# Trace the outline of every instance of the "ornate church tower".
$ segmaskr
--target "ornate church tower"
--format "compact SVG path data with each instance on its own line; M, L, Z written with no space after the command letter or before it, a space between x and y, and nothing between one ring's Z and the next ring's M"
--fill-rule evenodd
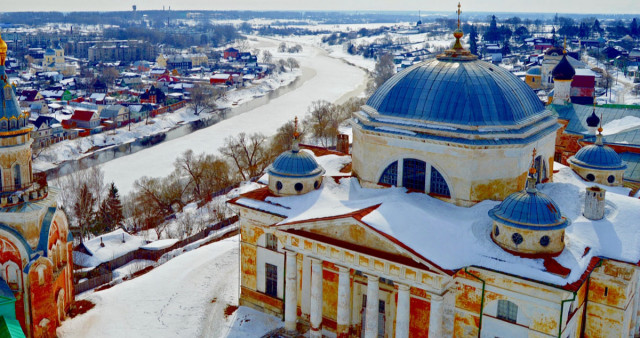
M0 35L0 128L0 289L10 290L15 298L15 312L3 316L17 319L28 337L55 336L55 330L63 319L73 300L72 261L72 239L64 212L56 206L57 189L48 187L45 173L33 173L32 168L31 133L32 128L28 123L28 113L21 110L14 91L14 86L9 82L5 69L7 46Z
M575 70L568 60L566 53L566 48L563 51L563 56L560 62L555 67L552 72L554 83L554 90L553 103L559 105L566 105L571 103L570 97L571 85L573 78L575 74Z

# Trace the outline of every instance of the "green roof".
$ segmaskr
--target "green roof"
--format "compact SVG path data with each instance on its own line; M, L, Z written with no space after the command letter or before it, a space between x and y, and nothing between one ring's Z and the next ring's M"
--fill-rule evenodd
M25 335L22 329L18 320L12 318L8 318L4 316L0 316L0 338L25 338Z

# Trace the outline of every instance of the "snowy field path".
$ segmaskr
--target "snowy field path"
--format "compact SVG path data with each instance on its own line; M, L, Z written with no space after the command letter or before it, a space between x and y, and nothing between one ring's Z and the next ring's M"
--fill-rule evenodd
M174 159L188 148L197 153L204 152L218 155L218 148L224 144L225 138L239 134L240 132L253 133L259 132L269 136L274 134L281 125L297 116L304 117L311 102L317 100L326 100L332 102L344 101L351 96L361 94L368 76L362 69L347 64L341 60L330 57L324 50L305 44L303 53L290 55L297 59L302 67L314 70L316 74L298 88L275 99L264 105L239 115L220 122L212 126L139 152L110 161L101 165L105 173L105 182L114 182L122 194L129 193L135 180L143 176L158 177L165 176L172 172ZM274 53L278 42L258 37L258 44L272 46Z
M169 261L144 275L111 288L82 297L90 300L96 304L95 308L73 319L67 319L58 330L58 336L66 338L74 337L219 337L227 334L228 328L223 313L227 304L238 304L238 247L239 236L234 237L213 243L183 254Z

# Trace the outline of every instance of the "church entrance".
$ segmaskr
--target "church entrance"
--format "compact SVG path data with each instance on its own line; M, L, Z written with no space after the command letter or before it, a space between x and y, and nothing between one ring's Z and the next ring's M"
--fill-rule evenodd
M385 338L385 300L379 300L378 315L378 333L377 337L381 338ZM361 325L362 329L361 334L361 338L365 338L366 318L366 314L367 294L363 295L361 314Z

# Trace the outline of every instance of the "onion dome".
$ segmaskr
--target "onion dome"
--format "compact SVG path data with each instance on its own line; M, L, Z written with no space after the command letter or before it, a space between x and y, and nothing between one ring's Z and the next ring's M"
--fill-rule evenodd
M624 170L627 166L623 162L620 156L611 148L603 144L603 137L601 133L596 136L596 140L595 144L589 145L582 148L573 156L567 160L572 165L573 165L583 168L602 170Z
M565 53L560 61L554 68L552 71L552 75L554 80L572 80L575 74L575 70L568 60Z
M501 203L489 211L489 216L496 221L510 226L515 228L533 230L553 230L566 228L570 223L568 219L563 217L557 204L549 197L545 194L538 191L535 186L535 178L529 181L527 189L510 195Z
M28 114L21 111L20 106L15 94L15 88L9 82L8 77L5 71L5 66L7 46L0 36L0 117L0 132L22 129L26 126L26 122L28 119Z
M586 120L588 127L590 127L594 128L598 126L600 122L600 118L595 114L595 111L592 112L592 113Z

